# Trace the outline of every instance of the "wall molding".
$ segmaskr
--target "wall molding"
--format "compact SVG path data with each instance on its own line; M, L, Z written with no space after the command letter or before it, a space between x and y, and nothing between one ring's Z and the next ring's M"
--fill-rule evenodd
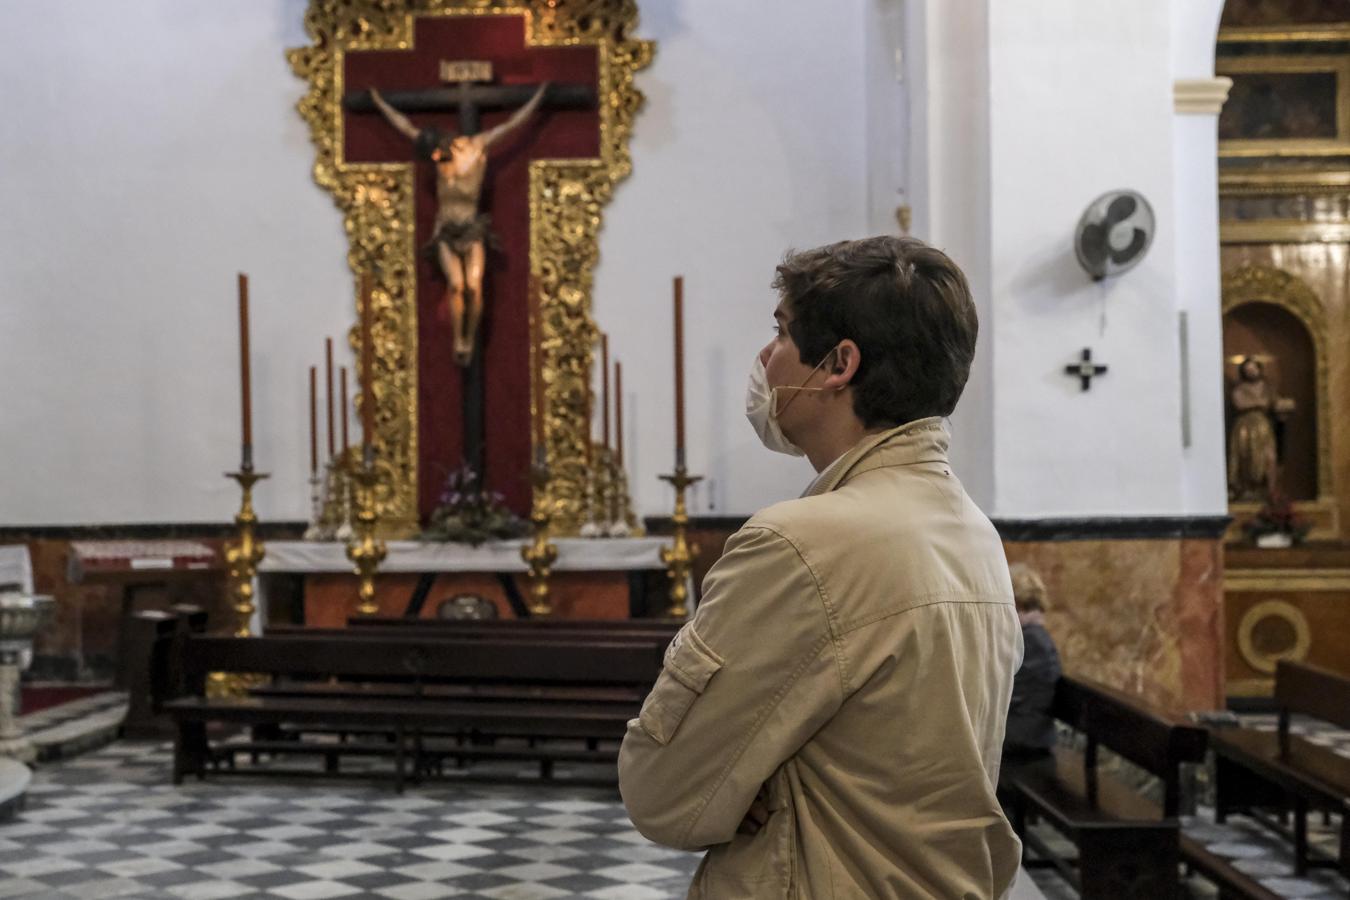
M1203 516L1093 517L1029 519L991 519L1003 540L1013 542L1095 540L1124 540L1221 539L1231 520L1227 515ZM749 517L725 516L691 517L690 529L734 531L743 526ZM646 518L648 533L656 535L671 533L671 519L667 516Z
M1174 111L1179 114L1188 115L1218 115L1227 99L1232 85L1232 79L1225 76L1216 76L1211 78L1197 79L1177 79L1174 83Z
M1221 539L1230 521L1227 515L1205 516L1097 517L1028 519L994 519L993 523L1005 541L1026 542L1094 540L1124 540Z
M53 525L0 525L0 543L14 543L35 540L108 540L221 539L233 537L237 532L237 526L231 522L198 522L194 523L115 523L88 525L57 524ZM264 540L299 539L307 527L307 523L302 521L260 522L257 529Z
M1220 539L1231 520L1228 515L1212 516L1090 517L1025 519L993 518L993 523L1003 540L1017 542L1040 541L1174 539L1182 538ZM224 539L235 535L236 527L230 522L203 522L199 523L149 523L78 525L0 526L0 544L36 540L163 539ZM692 516L689 527L693 530L735 532L749 520L749 516ZM264 540L299 539L308 524L301 521L262 522L259 527ZM650 516L645 518L646 529L653 535L669 534L672 529L670 516Z

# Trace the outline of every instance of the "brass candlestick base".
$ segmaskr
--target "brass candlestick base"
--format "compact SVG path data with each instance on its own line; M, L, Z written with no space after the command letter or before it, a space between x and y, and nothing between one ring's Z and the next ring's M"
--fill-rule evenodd
M687 619L688 585L693 555L698 552L698 546L687 541L687 528L689 520L686 502L686 492L689 487L702 480L702 476L688 474L686 467L682 464L678 464L673 474L660 476L661 480L666 481L675 488L675 505L672 520L674 525L673 544L661 549L661 557L667 568L667 573L670 579L670 606L667 613L669 618Z
M353 472L360 466L351 454L345 451L332 463L338 479L339 489L336 520L336 526L333 532L334 539L339 542L350 543L355 533L353 523L354 501Z
M252 636L251 621L255 609L254 602L255 594L254 583L257 567L265 555L264 545L256 534L258 520L253 508L252 491L254 484L270 476L264 473L256 473L250 467L225 474L239 483L242 495L241 507L234 520L238 530L238 538L226 543L223 554L226 565L229 591L239 621L234 634L240 637Z
M375 538L378 519L376 508L375 489L377 478L371 455L367 452L360 466L350 473L355 485L354 489L356 512L356 521L353 527L353 536L347 548L347 556L355 565L355 572L360 577L358 613L365 616L373 616L379 611L374 596L374 580L379 566L388 552L385 543Z
M310 522L303 536L305 541L317 541L323 539L324 497L324 481L316 470L310 478L312 514Z
M270 475L254 472L251 467L241 467L241 471L224 473L240 485L242 497L240 510L235 517L239 537L224 544L223 556L227 572L227 586L237 617L237 625L233 633L237 637L253 637L251 623L255 607L255 581L257 567L265 555L265 547L256 532L258 522L252 500L252 490L255 484ZM214 697L243 695L251 685L258 683L258 678L244 673L213 672L208 675L207 694Z
M549 541L551 517L545 503L540 498L544 497L550 475L546 464L536 463L532 469L535 499L531 516L532 540L530 544L521 548L522 559L529 565L529 610L534 617L551 615L552 609L549 599L549 578L551 574L551 567L556 560L558 553L557 547Z

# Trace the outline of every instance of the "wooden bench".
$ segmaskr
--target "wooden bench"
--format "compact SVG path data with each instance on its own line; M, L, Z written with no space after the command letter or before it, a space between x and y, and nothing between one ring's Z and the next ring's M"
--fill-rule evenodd
M1084 900L1172 899L1181 896L1179 825L1177 817L1181 806L1181 764L1204 761L1206 731L1153 711L1134 698L1096 683L1065 675L1057 685L1051 714L1084 736L1086 743L1083 753L1062 749L1043 759L1025 763L1006 764L1000 778L1000 794L1025 847L1038 855L1026 863L1054 865L1079 891ZM1106 747L1160 779L1163 786L1162 803L1154 802L1110 774L1098 772L1099 747ZM1063 859L1026 826L1032 815L1047 823L1077 847L1077 859Z
M164 704L177 726L174 769L175 784L188 772L199 776L238 753L317 754L330 758L337 753L394 755L394 784L401 790L413 754L411 772L429 770L426 735L620 740L659 672L666 642L658 637L645 642L584 639L533 644L525 641L373 634L361 640L320 634L252 637L192 636L179 647L188 695ZM594 761L613 761L613 752L542 747L458 747L444 751L448 756ZM239 697L207 698L205 688L210 672L254 673L270 677L279 688ZM212 747L207 740L207 723L225 723L262 729L262 737ZM339 745L294 739L313 732L375 735L381 739ZM282 728L290 729L290 739L279 737Z
M650 641L655 640L670 641L679 629L672 624L663 624L661 628L632 624L631 620L621 621L581 621L558 626L544 627L528 623L533 620L509 620L487 621L476 620L392 619L380 621L353 619L345 629L283 624L266 626L265 635L319 635L364 638L374 635L414 635L436 639L448 637L470 639L485 637L536 642L602 639L607 641L628 640Z
M1303 875L1310 866L1339 866L1340 871L1350 878L1350 816L1344 815L1350 806L1350 760L1291 732L1291 715L1298 714L1328 722L1342 729L1350 728L1350 677L1308 664L1282 660L1277 664L1275 698L1279 713L1277 731L1242 728L1215 729L1210 738L1215 757L1216 819L1221 822L1231 813L1242 812L1287 837L1290 833L1262 812L1271 811L1293 815L1294 874ZM1342 814L1339 860L1314 857L1307 841L1307 818L1310 810Z
M682 625L681 621L666 619L626 619L610 620L539 617L522 619L462 620L431 618L385 617L353 616L347 620L347 627L361 630L418 628L440 632L522 633L541 636L552 634L576 633L609 635L619 633L654 635L664 635L667 639L672 638Z

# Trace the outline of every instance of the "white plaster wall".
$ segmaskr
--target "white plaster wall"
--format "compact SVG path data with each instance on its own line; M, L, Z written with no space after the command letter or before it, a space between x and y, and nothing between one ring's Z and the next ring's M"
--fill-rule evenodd
M1181 461L1176 241L1172 141L1171 19L1168 4L1122 4L1098 0L1043 0L1032 7L990 3L992 210L992 299L997 310L994 363L996 457L994 514L1005 517L1179 513L1185 509ZM1149 199L1160 225L1144 262L1125 274L1094 285L1075 262L1072 243L1075 225L1084 208L1097 196L1115 188L1133 188ZM1063 370L1086 346L1111 369L1085 393Z
M993 378L999 313L992 301L990 242L991 237L989 25L986 0L906 0L906 77L910 107L908 158L909 193L914 203L913 233L949 254L966 274L978 312L980 332L970 378L951 422L953 467L969 494L986 512L993 512L996 441L1002 438L994 432L996 392Z
M342 226L331 202L311 182L312 149L293 105L302 89L283 61L284 48L303 44L303 0L259 0L225 7L214 0L146 0L116 5L80 0L41 4L0 0L0 12L18 35L0 62L10 108L0 135L0 203L23 214L0 219L0 384L23 386L0 393L0 457L17 477L0 482L0 524L223 520L234 512L236 492L219 474L236 462L238 436L234 272L244 268L253 280L256 462L274 475L257 496L264 519L303 518L307 512L306 365L318 360L323 334L340 335L352 319ZM654 476L671 465L669 275L686 274L690 464L710 478L694 499L697 512L747 512L798 492L812 474L804 462L763 452L742 416L744 380L752 356L770 336L773 268L785 250L867 233L863 0L829 6L796 2L774 17L746 6L686 0L645 6L640 34L658 40L657 62L639 78L648 99L633 145L635 172L606 214L595 309L626 369L628 443L636 497L643 514L668 511L669 495Z
M1217 183L1217 114L1175 115L1173 133L1173 168L1176 196L1176 250L1178 281L1178 308L1187 312L1188 325L1191 446L1183 450L1184 503L1187 513L1223 515L1227 510L1225 454L1225 402L1222 378L1222 336ZM1172 65L1174 77L1181 79L1213 78L1215 42L1224 0L1191 0L1173 3Z
M973 495L995 516L1102 515L1218 511L1212 459L1221 443L1221 397L1197 403L1196 448L1181 454L1176 311L1192 309L1193 375L1218 351L1213 274L1180 274L1196 255L1215 255L1184 223L1205 221L1213 202L1199 151L1212 125L1172 118L1173 70L1202 78L1208 64L1191 49L1212 24L1219 0L1151 5L1062 0L1013 7L980 0L903 0L903 28L896 32L898 0L790 1L771 16L755 5L675 0L644 4L639 34L659 42L655 64L637 77L648 99L633 140L634 173L607 210L595 291L596 315L626 369L627 445L639 512L666 513L670 492L654 477L671 466L670 275L686 275L690 465L710 479L694 494L695 512L743 514L798 492L812 474L805 463L762 451L741 413L750 358L770 338L773 267L784 251L888 229L897 178L914 204L915 233L948 250L968 272L983 320L976 369L954 421L954 463ZM238 495L219 473L236 462L238 436L234 271L253 276L256 461L274 475L257 497L266 520L306 515L306 366L319 360L323 334L341 335L354 319L339 215L309 177L313 149L293 105L303 87L284 64L284 48L303 44L303 0L137 0L130 2L0 0L0 13L16 35L0 62L9 108L0 136L0 330L0 463L0 524L225 520ZM1071 228L1095 194L1124 185L1144 191L1163 225L1144 265L1105 287L1088 284L1072 260ZM1085 396L1060 371L1087 344L1113 369ZM904 82L894 82L894 41L903 47Z
M671 491L655 477L673 464L671 275L685 274L689 466L709 479L693 494L693 512L740 515L800 493L813 474L807 462L764 451L744 417L744 387L753 356L770 338L776 296L769 286L783 252L868 233L864 20L869 0L825 4L792 0L768 16L763 5L699 0L643 3L639 35L657 40L656 61L637 77L648 103L639 117L632 145L634 177L620 186L607 210L595 285L595 313L600 327L611 333L611 353L624 361L627 451L634 496L641 514L669 514Z
M0 129L0 407L0 525L225 520L237 509L238 490L220 474L238 464L239 432L235 272L250 273L253 304L255 451L257 465L274 476L257 493L263 519L303 518L307 511L307 365L321 360L323 334L338 335L353 319L340 217L311 180L312 153L305 127L293 109L303 84L291 75L281 51L306 42L301 28L304 0L137 0L130 2L0 0L8 36L0 67L6 110Z

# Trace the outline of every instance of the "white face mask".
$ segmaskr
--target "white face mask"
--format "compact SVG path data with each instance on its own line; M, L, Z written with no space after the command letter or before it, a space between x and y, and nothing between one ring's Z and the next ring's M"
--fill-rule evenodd
M746 416L764 446L772 451L800 457L805 452L791 442L781 430L776 413L776 389L768 385L765 366L757 353L749 377L746 394Z
M757 353L749 377L746 394L746 415L761 441L769 450L793 456L805 456L804 451L784 435L778 420L779 411L776 397L779 390L819 392L825 389L800 386L783 386L769 387L765 365ZM833 349L812 371L807 380L835 353Z

